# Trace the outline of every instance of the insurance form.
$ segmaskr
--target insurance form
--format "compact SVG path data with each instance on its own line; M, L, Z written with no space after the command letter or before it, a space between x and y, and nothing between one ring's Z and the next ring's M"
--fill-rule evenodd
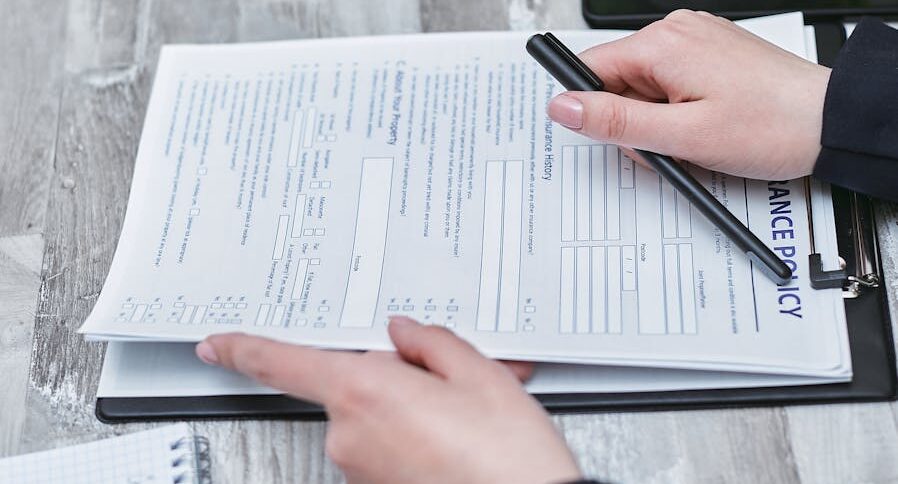
M659 176L626 158L616 147L599 144L553 124L543 112L547 101L562 90L524 51L525 33L462 33L206 46L180 45L163 48L141 140L125 224L106 284L82 331L93 338L192 342L212 333L243 331L321 347L356 349L391 348L385 329L389 315L404 315L451 328L490 356L547 361L733 370L818 376L851 375L841 291L811 289L807 278L808 212L804 181L768 182L752 181L687 167L702 183L794 269L795 278L788 286L776 287ZM789 51L806 56L801 16L787 15L748 24ZM627 32L595 31L562 33L565 43L581 48L622 37ZM836 255L834 233L817 233L818 251ZM824 201L819 208L824 218L833 208Z

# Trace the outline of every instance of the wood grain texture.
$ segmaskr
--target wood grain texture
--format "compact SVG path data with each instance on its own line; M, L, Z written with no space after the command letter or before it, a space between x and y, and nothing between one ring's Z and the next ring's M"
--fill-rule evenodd
M469 30L508 30L508 8L505 0L457 0L450 2L439 0L421 0L421 25L422 31L429 32Z
M80 442L148 427L153 424L103 425L93 417L93 402L104 346L86 342L75 332L92 307L111 262L125 210L133 165L160 46L176 42L231 42L315 37L510 28L520 30L584 28L577 0L393 0L376 2L353 0L8 0L0 4L0 52L8 62L7 70L0 70L0 171L0 203L0 372L11 375L10 390L0 394L0 455ZM898 421L895 403L704 411L571 415L554 417L588 474L626 482L763 482L786 483L898 482ZM211 440L216 482L342 482L342 475L323 455L326 423L270 421L199 421L192 426ZM877 208L884 264L889 275L898 274L898 205L881 203ZM887 281L891 314L898 314L898 283L891 277Z
M0 58L4 62L0 73L0 190L0 236L39 232L43 227L50 179L48 175L52 165L55 145L58 107L60 103L63 60L62 50L65 34L65 0L52 0L37 2L26 0L7 0L0 3Z
M662 483L671 482L760 482L782 483L798 482L790 444L784 433L782 408L635 413L566 416L556 417L585 472L590 475L612 478L620 482Z
M508 0L508 19L509 27L514 30L525 30L529 31L542 30L550 28L555 30L568 29L587 29L588 27L582 16L579 3L563 0Z
M39 233L25 235L0 237L0 323L0 374L4 375L4 385L0 395L0 408L4 409L0 414L0 457L18 453L26 410L25 404L31 352L32 330L36 312L37 294L40 285L41 263L43 252L43 238Z
M88 438L97 433L109 434L113 430L99 424L93 416L91 395L95 390L104 345L87 342L75 332L89 312L100 290L113 254L127 199L134 157L146 100L146 74L135 67L135 50L119 44L134 44L134 30L119 25L110 30L104 26L123 21L136 22L135 10L126 9L126 2L112 2L84 17L79 9L85 6L78 2L69 9L68 36L80 39L68 45L80 45L93 54L68 58L60 116L56 158L47 208L43 282L35 324L28 404L29 408L23 440L24 447L42 447L47 442L67 441L74 438Z
M26 411L25 403L31 354L32 330L41 279L41 263L44 246L42 238L55 148L59 105L62 93L63 45L65 33L65 0L55 0L35 3L25 0L11 0L0 3L0 59L4 60L0 74L0 201L0 374L5 378L0 397L0 456L19 452Z

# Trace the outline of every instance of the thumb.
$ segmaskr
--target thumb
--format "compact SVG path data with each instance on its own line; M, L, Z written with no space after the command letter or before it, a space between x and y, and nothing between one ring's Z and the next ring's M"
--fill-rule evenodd
M684 140L688 140L700 114L701 101L670 104L637 100L607 92L588 92L570 91L557 96L550 101L547 111L550 118L566 127L596 140L613 144L650 150L676 156L678 149Z

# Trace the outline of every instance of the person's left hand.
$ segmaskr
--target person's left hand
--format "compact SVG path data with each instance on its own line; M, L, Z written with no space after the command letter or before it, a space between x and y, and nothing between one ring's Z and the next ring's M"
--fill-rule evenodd
M483 483L506 482L544 484L576 479L581 475L570 451L543 409L523 389L519 380L528 377L533 366L520 363L501 363L486 358L448 330L434 326L423 326L407 318L393 318L388 330L398 353L386 352L359 353L323 351L241 334L212 335L196 346L197 355L205 362L233 369L301 399L323 403L330 421L325 450L351 482L418 483Z

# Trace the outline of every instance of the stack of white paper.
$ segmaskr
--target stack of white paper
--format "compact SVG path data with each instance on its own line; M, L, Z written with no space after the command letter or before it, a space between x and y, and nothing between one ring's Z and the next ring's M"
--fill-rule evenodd
M624 367L621 381L647 374L638 367L708 371L704 386L728 386L719 372L750 374L743 383L841 381L852 376L840 290L813 290L808 282L809 223L804 181L756 182L690 167L690 171L795 269L795 279L786 287L775 286L659 176L624 157L616 147L598 144L549 122L543 106L562 89L524 52L525 33L446 34L206 46L168 46L163 49L141 141L127 214L117 252L101 296L81 331L92 338L117 341L190 342L218 332L242 331L324 348L388 350L387 317L398 314L449 327L492 357ZM797 55L811 57L800 13L750 21L744 25ZM138 368L137 359L193 361L188 345L160 345L122 350L121 343L109 346L115 367ZM816 249L832 259L837 253L828 189L815 185L814 214L831 223L817 224ZM622 37L626 31L590 31L559 34L567 44L580 48ZM555 373L533 383L543 389L570 387L570 375ZM668 370L669 381L694 380L695 372ZM105 376L101 391L129 393ZM247 382L222 375L223 386L247 388Z

